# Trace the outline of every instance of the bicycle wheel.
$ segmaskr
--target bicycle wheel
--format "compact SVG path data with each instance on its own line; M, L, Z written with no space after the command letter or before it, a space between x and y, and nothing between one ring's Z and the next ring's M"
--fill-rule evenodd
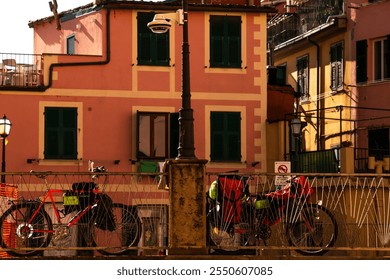
M252 217L249 205L244 205L239 213L225 209L225 213L224 214L220 204L216 202L211 205L212 208L208 211L207 218L208 245L214 247L215 252L222 254L229 255L241 254L246 250L241 248L248 245L252 233L251 226L251 217ZM241 217L237 217L238 214Z
M39 211L34 219L29 223L28 223L32 215L40 204L38 203L30 202L12 205L0 218L0 244L4 249L8 249L7 252L9 255L18 257L33 256L43 253L43 250L36 250L39 248L44 248L48 246L51 240L53 233L53 228L52 221L48 213L43 208Z
M310 204L298 214L297 221L287 226L287 235L291 246L300 247L302 248L295 250L303 255L322 255L327 252L326 248L332 247L336 241L338 233L338 226L335 218L331 212L326 208L320 205L314 204Z
M96 222L99 217L95 218L92 228L92 238L96 247L100 247L101 248L96 250L105 255L124 255L136 250L129 248L131 247L135 248L138 244L141 232L141 222L138 216L136 207L115 203L112 206L112 211L113 215L111 219L109 219L104 226L100 225Z

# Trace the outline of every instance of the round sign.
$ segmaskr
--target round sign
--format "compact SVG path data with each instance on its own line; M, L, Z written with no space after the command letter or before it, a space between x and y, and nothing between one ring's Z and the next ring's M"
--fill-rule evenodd
M286 173L288 172L288 168L287 166L282 164L283 165L279 165L277 170L279 174L280 173Z

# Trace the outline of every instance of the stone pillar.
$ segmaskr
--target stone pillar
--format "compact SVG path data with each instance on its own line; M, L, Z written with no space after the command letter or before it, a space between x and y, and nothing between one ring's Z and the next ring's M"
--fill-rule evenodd
M354 173L354 148L352 147L344 147L340 149L340 156L341 162L340 173L345 174L350 174Z
M206 218L205 195L205 168L206 160L188 159L180 159L168 161L169 183L170 192L169 221L169 246L168 255L181 255L188 254L192 255L199 254L206 254Z

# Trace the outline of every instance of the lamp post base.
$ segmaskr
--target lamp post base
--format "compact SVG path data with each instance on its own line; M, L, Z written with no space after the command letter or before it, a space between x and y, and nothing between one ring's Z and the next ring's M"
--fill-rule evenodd
M206 199L204 187L205 185L205 170L206 160L181 160L172 160L168 161L169 183L170 192L169 223L169 255L198 254L203 254L207 252L206 241Z

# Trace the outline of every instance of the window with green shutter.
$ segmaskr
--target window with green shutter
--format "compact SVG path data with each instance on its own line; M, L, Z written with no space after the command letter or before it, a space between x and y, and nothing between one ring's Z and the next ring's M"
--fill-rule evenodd
M210 119L211 117L211 124L210 122L211 132L210 131L211 138L211 161L237 162L241 161L241 117L240 112L211 112Z
M46 107L44 112L45 116L45 136L44 143L45 147L44 151L45 159L77 159L77 108L59 107Z
M153 20L154 13L141 12L137 14L138 40L138 65L169 66L169 31L165 33L160 34L156 34L151 31L146 25Z
M241 68L241 17L237 16L210 16L210 67L229 68Z

